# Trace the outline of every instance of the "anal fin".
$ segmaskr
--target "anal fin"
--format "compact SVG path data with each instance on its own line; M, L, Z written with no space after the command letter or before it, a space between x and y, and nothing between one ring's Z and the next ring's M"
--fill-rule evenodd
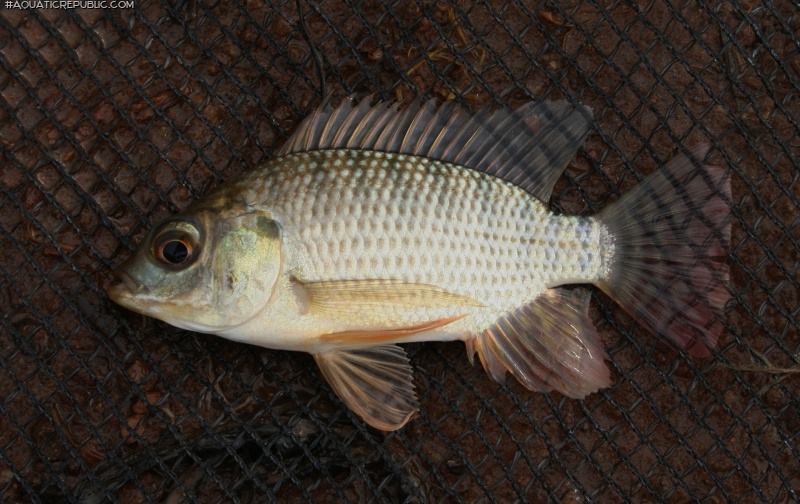
M473 353L477 352L486 371L498 382L503 382L506 371L510 371L523 385L532 390L546 392L554 390L573 398L582 398L591 393L610 385L610 373L604 362L607 356L594 326L588 315L589 296L587 291L556 288L546 291L532 302L502 317L496 324L474 339L466 342L470 360Z
M345 350L333 350L313 355L323 375L340 399L353 411L372 427L385 431L397 430L406 424L418 407L412 384L412 371L405 351L397 345L383 345Z

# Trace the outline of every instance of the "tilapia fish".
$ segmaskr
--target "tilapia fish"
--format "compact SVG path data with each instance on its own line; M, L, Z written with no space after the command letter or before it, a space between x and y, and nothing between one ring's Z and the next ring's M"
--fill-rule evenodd
M372 104L368 100L323 106L306 118L275 158L233 180L215 192L153 228L135 254L116 271L121 282L109 290L110 297L120 305L179 327L269 348L310 352L337 396L370 425L385 431L401 428L418 408L409 361L399 343L439 340L464 340L470 362L476 352L489 375L501 382L508 371L529 389L581 398L611 383L604 347L588 314L589 291L563 285L596 284L651 332L666 337L695 356L707 355L720 335L722 307L727 299L728 266L709 258L723 254L730 240L730 181L722 168L702 164L709 147L701 146L684 152L594 217L556 215L547 206L554 184L590 131L591 109L563 102L529 103L514 111L485 109L472 113L448 103Z

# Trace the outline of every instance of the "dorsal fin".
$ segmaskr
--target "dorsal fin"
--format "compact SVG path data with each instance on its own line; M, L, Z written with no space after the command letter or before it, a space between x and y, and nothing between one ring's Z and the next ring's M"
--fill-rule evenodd
M482 108L473 114L449 101L437 108L434 99L426 102L415 101L405 108L398 103L384 102L370 105L372 96L357 102L347 99L334 109L326 101L303 121L278 154L331 149L349 149L374 150L426 157L471 168L501 178L518 186L545 202L550 198L553 186L588 134L591 122L591 109L583 105L574 105L564 101L529 102L515 110Z

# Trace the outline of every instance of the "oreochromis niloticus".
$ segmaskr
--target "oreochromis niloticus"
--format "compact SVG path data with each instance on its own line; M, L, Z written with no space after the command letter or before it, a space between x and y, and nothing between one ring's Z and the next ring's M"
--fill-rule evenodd
M558 392L579 399L611 383L605 351L588 313L589 298L585 289L566 289L563 285L594 283L654 333L665 336L694 355L706 355L718 339L728 276L728 266L709 258L724 254L730 239L730 182L724 169L703 164L707 146L687 150L594 217L557 215L546 207L554 184L590 131L591 109L563 102L529 103L513 111L482 109L472 114L452 104L415 103L407 107L346 100L336 108L324 105L305 120L275 158L249 171L152 229L134 256L117 270L121 282L108 291L112 299L125 307L181 327L267 348L311 352L336 394L367 423L385 431L402 427L418 408L408 358L398 343L438 340L464 340L471 361L476 352L488 373L500 382L508 371L530 390Z

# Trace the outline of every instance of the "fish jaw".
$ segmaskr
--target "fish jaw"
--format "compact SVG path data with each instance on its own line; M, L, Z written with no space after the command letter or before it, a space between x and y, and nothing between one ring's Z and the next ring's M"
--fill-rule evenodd
M148 306L135 296L128 286L121 284L115 284L108 288L107 294L112 301L121 306L127 309L147 316L152 311L149 306Z
M137 282L128 274L119 270L114 274L123 279L120 283L112 285L107 291L109 298L117 304L133 312L158 319L180 328L205 333L214 333L218 328L198 323L194 321L185 319L186 308L184 303L166 302L160 298L152 296L143 284Z
M131 267L132 261L128 261L113 272L118 282L110 286L107 291L107 294L112 301L121 306L136 313L161 319L158 308L159 304L156 300L151 299L149 295L149 290L144 283L136 280L127 270Z

